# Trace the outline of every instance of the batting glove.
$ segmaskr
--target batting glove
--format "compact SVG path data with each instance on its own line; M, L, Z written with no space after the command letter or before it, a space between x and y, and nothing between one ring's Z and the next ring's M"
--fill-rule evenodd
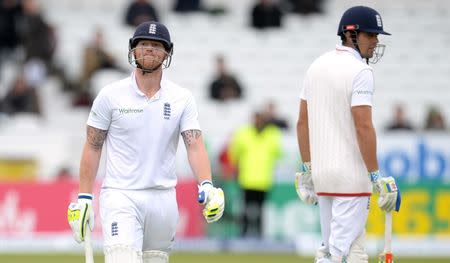
M400 190L397 185L393 177L381 177L380 173L377 169L377 171L368 173L372 182L374 188L377 193L379 193L378 205L380 209L386 212L391 212L392 210L399 211L401 203L401 195Z
M224 210L225 203L223 190L220 188L215 188L211 181L205 180L200 185L198 189L198 202L204 206L203 215L208 223L211 223L217 221L222 217Z
M68 210L68 221L73 233L74 239L79 243L83 242L85 238L86 231L86 227L89 227L92 232L94 225L94 211L92 206L93 196L92 194L82 193L78 193L78 203L70 203Z
M301 172L297 173L296 174L295 179L295 183L296 191L300 199L307 204L313 205L317 205L318 199L316 194L314 190L314 187L311 174L311 164L308 162L302 164Z

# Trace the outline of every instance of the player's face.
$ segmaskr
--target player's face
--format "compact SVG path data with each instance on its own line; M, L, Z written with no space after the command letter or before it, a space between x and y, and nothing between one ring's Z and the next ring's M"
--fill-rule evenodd
M360 32L358 35L358 39L357 39L359 50L360 48L361 56L364 58L372 58L374 54L374 52L379 41L378 40L378 34L374 33L364 32Z
M166 57L167 53L162 43L156 41L150 40L142 40L138 42L134 51L136 60L143 68L154 68L160 66Z

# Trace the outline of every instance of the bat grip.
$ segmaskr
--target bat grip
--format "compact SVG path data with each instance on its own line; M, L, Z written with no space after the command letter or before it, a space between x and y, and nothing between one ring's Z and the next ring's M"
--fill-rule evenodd
M391 253L392 251L391 243L392 239L392 214L391 212L387 212L385 215L385 243L384 252L387 253Z

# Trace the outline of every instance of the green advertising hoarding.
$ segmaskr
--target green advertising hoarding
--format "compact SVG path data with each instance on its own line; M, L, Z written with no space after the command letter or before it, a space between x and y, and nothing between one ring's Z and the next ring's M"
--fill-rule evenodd
M448 186L439 184L409 185L401 182L402 196L402 206L400 212L394 213L393 232L398 235L432 235L450 237L450 190ZM304 233L320 233L319 210L318 206L309 206L302 203L298 198L293 184L281 183L274 186L268 197L263 214L263 224L265 237L276 239L293 239L298 235ZM241 224L240 217L242 210L242 200L239 187L235 181L223 183L223 187L227 194L226 205L226 211L222 223L217 226L210 232L227 237L238 237ZM377 206L377 195L373 195L371 199L371 207L366 227L368 235L382 235L384 231L384 215Z
M381 171L385 175L394 176L398 182L402 195L402 204L400 212L394 213L393 222L393 231L396 235L409 237L420 236L428 236L450 238L450 136L436 134L419 136L414 134L396 134L394 135L383 135L379 137L378 157ZM277 182L270 192L263 213L263 228L264 236L268 238L293 240L299 235L306 233L320 234L319 211L318 207L304 205L299 199L295 191L293 180L296 167L297 150L293 138L287 138L285 146L285 156L280 162L276 174ZM210 227L210 234L228 237L238 237L240 228L240 216L242 212L242 201L240 189L235 180L228 180L220 183L226 192L226 209L223 224ZM381 236L384 232L384 215L377 206L377 196L373 195L371 199L371 207L366 227L368 236L374 235Z

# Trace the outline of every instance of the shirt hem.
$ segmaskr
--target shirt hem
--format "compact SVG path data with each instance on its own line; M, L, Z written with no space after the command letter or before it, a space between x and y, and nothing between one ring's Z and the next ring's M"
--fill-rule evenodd
M371 193L334 193L322 192L318 192L317 195L320 196L330 196L347 197L351 197L366 196L370 196L373 194Z

